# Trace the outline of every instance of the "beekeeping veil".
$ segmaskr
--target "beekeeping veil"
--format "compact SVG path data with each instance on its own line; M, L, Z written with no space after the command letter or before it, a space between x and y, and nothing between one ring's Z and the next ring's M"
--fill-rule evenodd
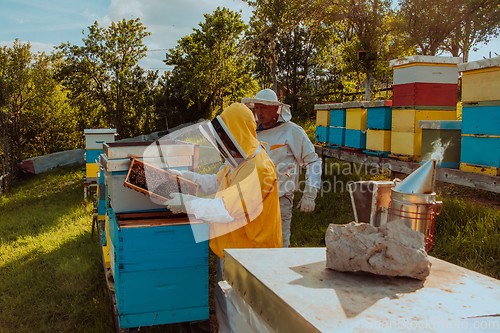
M233 135L229 130L227 126L224 122L220 115L218 116L211 121L200 125L199 130L203 135L222 155L234 168L243 160L247 159L247 155Z

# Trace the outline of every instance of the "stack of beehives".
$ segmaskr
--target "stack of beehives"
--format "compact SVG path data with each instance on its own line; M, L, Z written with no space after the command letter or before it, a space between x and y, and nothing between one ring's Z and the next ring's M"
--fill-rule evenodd
M338 148L343 147L345 143L346 125L346 111L344 103L333 103L329 104L316 104L314 107L317 112L316 125L316 142L323 145L334 148Z
M86 143L85 150L86 171L85 174L86 180L91 181L97 181L99 168L97 165L97 161L99 157L99 155L103 153L103 143L115 142L116 129L85 129L84 134Z
M462 141L460 170L500 176L500 57L461 64L457 69L463 73L462 80Z
M344 148L347 150L358 151L363 151L366 147L366 141L367 119L367 111L362 105L362 101L353 101L349 102L343 102L346 112L346 117L345 144Z
M392 100L380 100L376 101L364 101L362 104L367 111L367 123L366 146L365 153L370 155L386 157L390 154L391 146L391 133L392 111Z
M392 122L391 145L391 157L402 160L419 162L421 158L421 130L418 126L419 120L456 120L456 114L458 87L458 72L457 65L462 59L455 57L411 56L390 61L389 65L394 68L393 87Z
M105 231L106 245L103 249L104 258L113 279L116 301L114 305L118 314L118 323L121 329L133 328L179 322L208 319L208 225L185 214L172 214L163 204L169 193L181 191L178 183L169 183L170 179L165 170L171 168L196 170L198 158L198 146L178 141L159 141L157 142L118 142L106 144L99 163L103 168L106 196L106 226ZM174 187L171 191L169 185Z

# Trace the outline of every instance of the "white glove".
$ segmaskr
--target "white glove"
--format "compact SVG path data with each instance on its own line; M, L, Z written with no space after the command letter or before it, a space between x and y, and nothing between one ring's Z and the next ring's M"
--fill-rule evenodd
M178 193L171 193L171 195L169 195L173 198L165 202L166 207L169 209L175 214L188 213L191 209L191 202L192 200L198 198L195 196Z
M179 176L180 176L191 181L193 181L194 175L194 173L190 171L186 170L182 170L182 171L174 169L170 169L167 171L174 175Z
M305 186L304 190L303 195L296 208L299 209L300 207L300 211L304 213L308 213L314 211L315 207L315 201L317 194L317 188L312 186Z

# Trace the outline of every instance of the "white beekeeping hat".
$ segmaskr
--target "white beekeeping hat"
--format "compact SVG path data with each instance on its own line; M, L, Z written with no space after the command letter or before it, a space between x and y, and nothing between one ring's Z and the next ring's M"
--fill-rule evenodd
M263 89L255 95L254 99L249 97L242 98L241 102L250 108L254 108L254 104L260 104L269 105L280 106L278 113L280 116L281 120L286 122L290 120L291 118L290 106L287 104L281 103L278 99L276 94L273 90L269 89Z

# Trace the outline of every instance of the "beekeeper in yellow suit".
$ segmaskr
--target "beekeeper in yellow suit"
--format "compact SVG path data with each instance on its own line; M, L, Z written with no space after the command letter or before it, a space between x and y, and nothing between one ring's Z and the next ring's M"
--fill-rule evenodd
M275 165L277 174L279 191L283 240L283 247L290 247L290 231L294 193L299 190L299 167L306 169L304 189L301 199L297 206L302 213L314 212L317 193L321 185L322 163L303 128L290 121L291 114L289 105L280 102L272 89L265 89L257 93L254 98L243 98L242 103L255 110L257 125L257 137L259 141L267 143L266 150L269 156Z
M202 220L210 222L210 248L219 258L218 263L217 282L222 281L222 261L224 249L237 248L273 248L282 247L282 238L277 178L274 165L265 150L257 139L255 119L250 109L241 103L233 103L209 123L200 125L200 130L207 140L224 156L226 163L216 175L202 175L188 171L173 171L199 184L204 193L216 192L214 200L176 193L172 195L172 199L166 202L167 207L175 213L187 212ZM227 320L227 306L225 297L217 284L215 294L217 315L221 332L232 331Z

